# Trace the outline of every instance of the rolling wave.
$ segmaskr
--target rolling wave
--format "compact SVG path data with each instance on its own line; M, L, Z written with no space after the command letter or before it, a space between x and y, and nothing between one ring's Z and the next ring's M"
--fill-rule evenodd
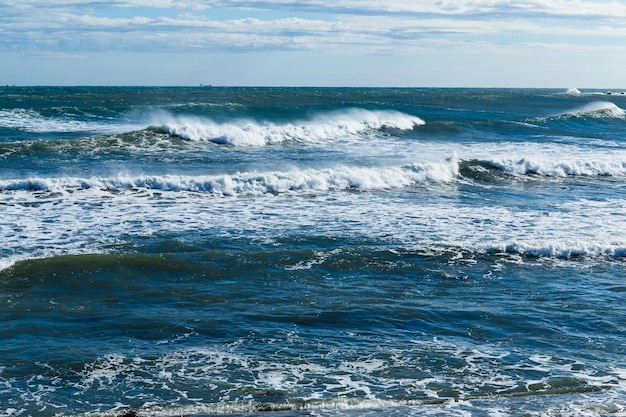
M227 123L218 123L209 119L196 117L170 116L171 120L161 125L165 132L191 141L207 141L238 146L257 146L288 141L312 142L330 139L348 138L370 130L382 130L387 129L410 130L425 123L421 118L396 111L376 111L353 108L319 114L310 119L292 123L282 123L261 122L242 119Z

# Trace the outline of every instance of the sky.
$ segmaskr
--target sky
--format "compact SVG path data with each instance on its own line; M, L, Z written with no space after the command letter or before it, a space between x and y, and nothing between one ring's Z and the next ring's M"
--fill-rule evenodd
M578 0L164 0L0 0L0 85L201 85L288 86L494 87L626 88L626 1Z

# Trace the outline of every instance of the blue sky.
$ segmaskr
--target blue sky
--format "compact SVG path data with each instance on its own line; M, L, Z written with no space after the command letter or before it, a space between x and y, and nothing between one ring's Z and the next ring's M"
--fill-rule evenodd
M199 85L417 86L626 88L626 2L592 0L523 0L514 2L502 0L333 0L111 0L0 0L0 84L33 85Z

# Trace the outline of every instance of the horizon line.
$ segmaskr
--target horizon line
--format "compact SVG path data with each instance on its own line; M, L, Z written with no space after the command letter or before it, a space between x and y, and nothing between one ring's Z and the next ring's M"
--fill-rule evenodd
M0 88L67 88L208 88L295 88L348 89L511 89L556 90L560 89L571 90L605 90L608 94L613 90L626 90L626 87L566 87L562 86L546 87L496 86L405 86L382 86L360 85L351 86L327 85L262 85L224 84L218 85L206 84L115 84L1 84Z

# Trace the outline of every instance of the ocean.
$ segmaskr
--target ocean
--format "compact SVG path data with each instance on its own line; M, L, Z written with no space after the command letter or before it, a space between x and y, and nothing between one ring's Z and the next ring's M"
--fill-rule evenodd
M626 95L622 91L543 89L121 87L1 87L0 92L0 416L377 416L626 416Z

